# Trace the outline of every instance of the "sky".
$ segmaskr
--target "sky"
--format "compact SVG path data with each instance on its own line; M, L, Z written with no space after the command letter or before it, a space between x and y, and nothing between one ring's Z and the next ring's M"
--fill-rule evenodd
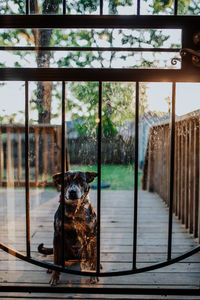
M176 115L180 116L191 112L200 109L200 83L177 83L176 88ZM7 82L6 86L0 86L0 92L1 96L0 103L0 116L5 115L10 115L17 112L21 110L24 111L24 87L21 82ZM164 112L168 112L168 107L167 103L166 98L171 97L171 93L172 87L171 83L148 83L147 93L148 103L148 110L155 111ZM31 116L37 119L36 112ZM23 115L18 114L20 119ZM30 89L30 95L32 92L30 87Z
M0 92L1 96L0 103L0 116L5 115L10 115L19 111L24 111L24 88L22 82L7 82L5 86L0 86ZM176 115L183 115L196 110L200 108L200 83L177 83L176 104ZM171 93L172 87L170 83L148 83L147 93L148 103L148 110L162 112L168 112L169 108L166 99L171 97ZM163 29L162 33L170 36L168 40L163 45L163 47L171 48L173 44L181 44L181 30L169 30ZM1 51L0 62L5 62L9 67L13 67L17 57L11 53ZM123 47L124 46L121 42L121 36L119 39L119 33L117 30L113 32L113 46ZM97 46L102 47L110 47L106 35L99 39L97 33ZM35 67L35 61L31 55L23 64L24 67ZM148 41L150 37L150 30L141 31L143 32L144 40ZM26 45L26 41L22 35L22 37L18 45L19 46ZM123 34L128 36L130 33L130 29L124 29ZM136 36L141 32L132 30L132 34ZM124 65L120 65L120 61L117 61L117 67L124 67ZM169 56L165 58L169 63L169 67L171 67ZM151 59L151 54L147 52L145 55ZM124 62L128 64L126 67L130 66L128 59ZM62 52L57 52L56 56L62 55ZM141 47L149 47L148 43L145 44ZM36 113L32 117L37 120ZM162 53L161 56L163 60L165 53ZM140 58L138 55L138 60L140 64ZM21 114L16 120L22 117ZM162 67L162 61L160 63L160 67ZM30 95L32 92L31 87L30 89ZM100 66L92 66L96 68ZM133 46L138 47L138 44Z

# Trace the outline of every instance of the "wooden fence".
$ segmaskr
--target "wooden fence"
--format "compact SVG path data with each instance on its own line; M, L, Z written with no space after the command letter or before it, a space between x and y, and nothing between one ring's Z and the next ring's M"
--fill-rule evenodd
M61 169L61 126L55 126L41 124L41 125L29 126L29 142L30 146L29 148L30 170L30 186L37 186L52 185L52 180L48 181L48 174L51 169L51 175ZM25 126L16 125L1 125L0 128L0 186L25 186L25 181ZM42 174L40 174L41 166L42 164Z
M200 187L200 178L199 174L200 156L199 150L200 144L200 134L199 130L200 122L200 110L181 117L176 117L175 130L175 143L174 156L175 160L174 169L174 198L173 207L174 213L180 220L194 237L198 237L200 243L200 195L199 191ZM170 138L171 128L169 122L166 122L161 124L157 124L150 129L148 144L144 166L143 179L143 189L147 189L151 192L156 192L165 202L168 206L169 201L170 181Z
M61 170L61 141L62 129L60 125L38 124L40 125L31 125L29 128L29 153L30 175L30 186L36 187L43 186L53 186L52 174ZM0 186L25 186L25 127L22 125L0 125ZM84 137L70 138L66 140L66 169L69 169L69 162L74 165L97 165L97 137L95 138L83 136ZM119 135L115 138L102 138L102 164L126 164L134 161L134 137L125 140Z

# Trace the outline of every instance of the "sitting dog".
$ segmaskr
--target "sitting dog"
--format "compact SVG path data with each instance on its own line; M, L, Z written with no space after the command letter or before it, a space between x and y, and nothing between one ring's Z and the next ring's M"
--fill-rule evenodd
M64 215L64 250L65 252L64 256L65 262L71 260L80 260L81 269L85 269L96 270L96 246L97 226L96 213L89 198L89 190L90 188L89 183L93 181L97 174L96 172L91 172L69 171L64 174L64 208L65 206ZM38 252L45 254L54 254L54 264L62 265L62 206L61 202L54 216L54 231L53 248L45 248L42 243L38 247ZM53 181L57 186L61 187L62 181L62 173L53 174ZM50 281L51 285L56 285L59 280L59 272L53 270L51 279Z

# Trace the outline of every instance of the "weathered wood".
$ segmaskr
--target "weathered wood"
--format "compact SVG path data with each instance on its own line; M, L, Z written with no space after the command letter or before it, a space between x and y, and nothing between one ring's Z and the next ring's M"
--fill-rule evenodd
M39 132L38 128L35 128L34 134L35 136L35 187L38 187L39 183ZM31 187L31 184L30 185Z
M102 191L101 262L103 266L103 271L113 271L126 270L132 268L132 238L133 234L132 217L131 213L133 209L132 191ZM139 191L138 212L138 240L137 267L148 266L167 259L167 254L168 210L166 206L157 195L143 191ZM199 284L200 274L200 254L196 254L180 263L164 268L150 272L128 276L101 278L99 282L94 286L99 287L131 286L150 287L162 287L197 288ZM32 205L31 212L31 255L36 258L45 261L52 262L52 256L46 256L42 255L37 252L37 245L42 242L47 246L52 246L53 234L53 217L58 204L58 199L59 193L52 190L31 189L30 192ZM17 259L0 250L0 284L18 284L47 285L51 275L46 273L46 270ZM23 189L16 189L14 195L12 189L8 190L2 189L0 192L0 199L4 199L4 204L0 200L0 220L6 217L8 213L6 201L13 198L18 204L14 210L15 230L9 231L8 223L3 219L4 223L0 227L0 240L14 248L23 251L26 245L24 237L24 224L25 219L23 203L24 199L23 197L24 193ZM179 255L197 244L174 217L172 252L172 257ZM71 284L74 286L88 286L88 278L66 274L62 274L59 286L66 286ZM89 194L94 205L96 201L96 192L92 190ZM54 300L54 294L50 297Z
M52 174L60 169L61 163L61 125L38 124L29 126L29 132L34 138L30 140L35 142L31 144L33 144L34 150L34 163L35 161L34 169L31 173L31 181L30 185L33 187L49 186L53 186L53 181L47 182L47 174ZM13 126L9 125L1 125L0 132L0 185L4 187L11 186L19 187L23 187L26 185L22 170L24 169L24 161L22 157L22 146L24 142L24 138L25 128L23 125L17 125ZM43 151L42 155L43 159L43 165L41 173L42 177L39 177L39 164L41 170L41 165L39 159L39 140L40 136L43 140ZM5 161L7 177L5 181L3 171L4 165L4 156L7 160ZM6 143L4 140L4 146L2 136L6 134ZM14 150L17 155L17 160L14 161ZM12 136L14 133L17 137L16 141ZM49 148L50 143L49 142L51 139L51 151ZM11 149L14 144L15 148ZM15 172L16 176L13 176Z
M193 184L194 180L194 131L193 120L190 120L189 125L189 151L190 155L189 160L189 232L192 233L193 231L193 210L194 202L193 204L194 196Z
M48 137L46 132L44 128L43 131L43 179L45 183L47 180L47 176L48 160Z
M199 122L200 110L181 117L176 117L175 136L175 157L174 199L173 208L175 214L190 232L192 234L200 240L200 229L199 190L200 183L199 174L200 155L199 150L200 146L199 127ZM143 181L146 182L151 182L151 184L145 186L149 191L158 193L163 200L168 204L170 186L169 179L170 172L169 167L170 158L169 151L169 141L170 129L169 122L165 120L165 122L153 125L150 131L146 158L145 165L145 169ZM163 167L163 174L160 172ZM155 155L156 159L152 159ZM164 145L164 149L161 145L160 144Z
M51 171L53 175L55 172L55 140L54 129L52 129L51 138L51 159L50 157L51 161Z
M12 148L12 144L11 135L10 128L7 133L7 141L6 145L7 153L7 161L6 165L7 173L7 185L8 187L12 187L13 186L14 178L14 170L13 165Z
M189 176L188 172L189 164L189 154L190 156L189 149L189 145L188 128L188 123L186 123L185 128L185 159L184 163L185 167L185 191L184 200L185 198L184 204L185 202L184 211L185 218L184 223L186 228L188 228L188 221L189 217L188 213L188 209L189 203L188 205L189 195L189 187L188 189L189 181Z
M4 153L3 148L2 135L1 126L0 129L0 187L2 184L4 173Z
M22 176L22 147L21 134L19 130L18 129L17 136L17 151L18 155L17 168L17 178L20 183Z
M194 119L194 155L193 166L194 170L193 191L194 198L193 205L193 234L195 238L198 237L198 208L199 190L199 142L198 144L199 136L199 119Z

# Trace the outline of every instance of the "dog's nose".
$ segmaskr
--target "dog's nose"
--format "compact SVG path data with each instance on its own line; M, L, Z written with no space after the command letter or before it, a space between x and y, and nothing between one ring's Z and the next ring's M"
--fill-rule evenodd
M72 199L76 199L77 197L76 191L74 190L70 190L69 195L71 200Z

